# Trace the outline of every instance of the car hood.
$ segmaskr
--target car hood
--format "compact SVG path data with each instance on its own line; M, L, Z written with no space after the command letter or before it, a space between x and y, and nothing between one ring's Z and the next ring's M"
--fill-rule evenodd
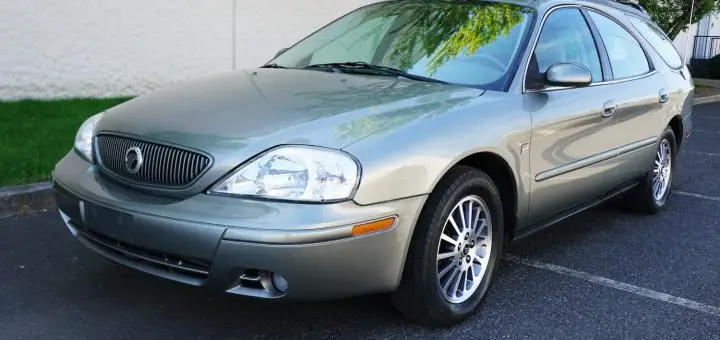
M276 69L256 69L211 76L170 86L156 92L141 96L108 110L97 126L97 132L116 132L140 139L169 143L201 150L213 156L213 166L205 177L214 181L244 161L267 149L280 144L306 144L339 149L358 140L400 124L405 124L428 115L443 113L462 103L481 96L484 90L457 86L415 81L392 77L356 75L306 70ZM199 185L208 184L201 180Z

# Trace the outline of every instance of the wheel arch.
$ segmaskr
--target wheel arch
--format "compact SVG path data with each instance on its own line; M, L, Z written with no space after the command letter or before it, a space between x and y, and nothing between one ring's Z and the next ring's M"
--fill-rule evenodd
M431 190L432 192L440 181L443 178L453 169L459 166L467 166L475 168L484 172L491 178L499 191L503 207L504 230L506 242L511 240L514 231L518 221L518 204L519 200L518 183L518 179L515 175L509 162L502 156L497 153L490 151L479 151L462 157L450 165L438 179Z
M675 135L676 143L676 149L678 149L679 150L683 141L683 118L680 114L676 115L670 120L668 124L672 129Z

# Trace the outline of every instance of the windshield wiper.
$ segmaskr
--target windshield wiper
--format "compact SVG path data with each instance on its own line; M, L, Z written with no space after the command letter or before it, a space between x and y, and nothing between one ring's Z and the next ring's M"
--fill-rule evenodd
M275 63L271 63L273 64L269 64L259 67L262 68L272 68L283 69L287 69L287 67L281 66Z
M345 62L331 63L315 64L305 67L305 69L328 68L342 70L369 70L386 75L402 77L413 80L445 84L449 84L448 82L433 78L413 74L391 67L381 66L359 61L353 62Z

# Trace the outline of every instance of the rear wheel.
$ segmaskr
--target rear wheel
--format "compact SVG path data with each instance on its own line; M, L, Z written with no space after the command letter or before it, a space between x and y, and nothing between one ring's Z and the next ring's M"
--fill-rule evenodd
M663 133L658 144L654 161L645 178L623 198L624 205L634 211L642 213L652 214L656 213L664 207L670 193L674 177L676 164L676 156L677 152L675 135L671 127L667 127Z
M393 297L394 304L403 315L422 324L436 327L449 326L463 321L477 310L489 287L499 262L503 240L503 225L502 204L498 190L488 175L474 168L458 167L450 172L439 184L428 200L415 229L400 287Z

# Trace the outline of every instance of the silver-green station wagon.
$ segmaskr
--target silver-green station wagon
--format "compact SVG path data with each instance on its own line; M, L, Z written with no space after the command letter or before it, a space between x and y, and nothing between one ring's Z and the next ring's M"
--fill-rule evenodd
M173 281L260 299L329 299L386 292L402 315L428 326L446 326L459 323L475 313L493 281L505 245L613 197L639 213L656 213L666 205L676 166L676 155L690 134L694 85L688 70L668 38L636 3L604 0L406 1L377 2L349 13L281 52L261 67L220 74L178 84L139 97L91 117L79 128L74 147L53 169L54 190L60 213L71 233L88 248L117 263Z

